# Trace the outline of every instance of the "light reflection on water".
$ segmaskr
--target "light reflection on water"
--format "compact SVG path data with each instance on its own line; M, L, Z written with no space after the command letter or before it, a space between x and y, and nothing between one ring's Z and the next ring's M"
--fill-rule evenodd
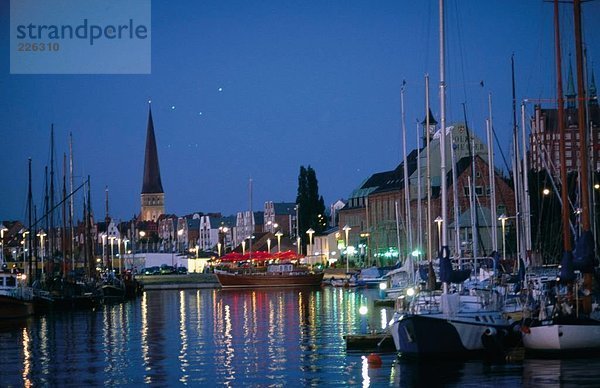
M391 315L389 310L373 307L372 300L379 295L368 290L349 290L326 288L316 290L290 289L221 291L217 290L148 291L138 300L119 305L105 306L97 311L77 311L32 318L17 326L0 329L0 386L22 386L51 385L66 386L131 385L144 383L160 386L184 385L235 386L281 385L298 386L330 385L335 386L448 386L513 384L563 386L572 380L583 386L598 381L600 361L558 361L538 363L534 360L526 360L522 364L490 365L478 361L434 364L397 360L394 354L382 355L382 368L370 368L364 353L346 353L343 335L371 328L378 328L385 324ZM358 308L366 303L370 310L367 319L358 315Z

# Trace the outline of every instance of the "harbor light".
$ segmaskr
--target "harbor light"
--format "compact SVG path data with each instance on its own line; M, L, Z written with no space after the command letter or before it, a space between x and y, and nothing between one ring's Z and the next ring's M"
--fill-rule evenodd
M368 309L367 306L363 306L365 305L361 306L360 306L359 310L359 314L364 316L365 315L368 313Z
M412 287L411 287L406 290L406 292L407 296L411 297L415 295L415 289Z
M379 289L382 290L382 291L387 289L387 283L385 282L381 282L379 285Z

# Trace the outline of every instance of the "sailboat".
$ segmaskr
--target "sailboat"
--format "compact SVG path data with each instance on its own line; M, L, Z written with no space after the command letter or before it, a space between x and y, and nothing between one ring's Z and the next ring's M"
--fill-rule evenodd
M600 351L600 321L591 317L591 277L594 270L594 246L593 235L590 230L590 213L588 195L588 161L586 139L585 103L578 99L578 118L580 145L579 159L581 168L580 172L581 182L582 224L583 232L579 238L574 252L572 251L567 186L567 173L565 159L565 142L561 140L559 150L561 161L560 175L563 186L561 191L562 201L563 255L561 262L561 271L558 284L553 284L541 294L539 309L533 319L525 321L522 328L523 334L522 338L525 349L530 352L563 354L573 352L580 354L583 351ZM554 18L555 28L558 106L558 123L561 139L565 139L564 104L562 86L562 80L558 0L554 0ZM578 85L578 94L583 96L582 52L580 19L581 15L580 0L575 0L574 4ZM575 269L579 269L579 275L575 273Z
M440 144L441 208L440 245L438 257L440 268L439 274L443 284L442 292L431 289L427 292L420 292L413 296L408 307L396 311L389 325L396 348L402 355L421 356L453 355L468 356L478 353L503 351L504 342L511 332L511 323L502 312L502 301L496 293L488 289L473 289L466 292L450 292L451 283L459 284L468 278L469 272L453 270L447 243L447 207L446 166L445 75L444 50L444 0L439 1L440 42L440 86L441 126L439 140Z

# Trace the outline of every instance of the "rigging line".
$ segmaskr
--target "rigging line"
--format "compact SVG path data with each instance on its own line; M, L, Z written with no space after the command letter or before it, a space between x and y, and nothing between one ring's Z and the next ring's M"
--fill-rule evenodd
M510 169L508 165L506 157L502 149L499 145L501 144L498 138L495 130L493 126L492 129L492 131L493 135L497 145L498 143L498 150L499 150L503 161L507 171L510 171Z
M72 192L67 196L64 198L52 208L48 210L47 210L46 214L43 215L34 222L31 226L32 227L36 226L38 223L45 219L46 216L57 208L62 205L62 203L69 199L72 196L85 185L88 181L89 180L86 180Z
M460 61L460 68L462 81L463 101L467 101L467 94L466 87L467 81L465 75L465 59L463 43L461 25L460 20L461 18L459 12L458 2L455 3L456 20L455 18L457 35L458 36L457 43Z

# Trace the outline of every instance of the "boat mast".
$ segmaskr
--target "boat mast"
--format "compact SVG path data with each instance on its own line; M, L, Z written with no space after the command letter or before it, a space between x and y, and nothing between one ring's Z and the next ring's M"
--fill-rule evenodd
M430 154L430 137L429 100L429 76L425 74L425 98L426 112L425 117L426 126L425 130L426 148L426 179L427 201L427 216L426 220L427 228L427 257L430 264L432 263L432 241L431 224L432 220L431 211L431 197L432 199L431 187Z
M458 201L458 188L457 165L455 149L454 136L454 130L450 132L451 137L450 141L451 145L450 149L452 169L451 170L452 174L453 190L453 206L455 222L455 257L461 259L462 253L460 247L460 209Z
M488 150L488 175L490 190L491 225L492 227L492 250L498 253L497 218L497 214L495 188L494 158L494 154L492 130L493 126L492 115L492 97L490 92L488 98L489 117L486 121L486 127Z
M31 169L32 159L28 157L28 196L27 200L28 218L28 232L29 236L28 243L28 247L29 279L29 285L31 285L35 276L33 271L32 248L32 240L34 237L32 229L32 211L33 207L32 198L32 186Z
M48 248L51 252L51 234L49 226L49 216L50 210L49 203L48 180L48 168L49 167L45 166L45 182L44 189L45 193L44 202L43 212L44 216L43 217L45 221L45 226L47 234L48 239L47 240ZM40 254L43 260L43 257L46 243L41 249ZM34 217L35 222L36 226L38 222L37 217ZM44 271L42 269L42 282L43 280ZM36 272L37 270L37 255L36 257Z
M521 105L522 147L523 156L522 161L523 196L522 200L523 204L523 214L524 212L523 223L524 234L523 236L524 242L522 252L523 250L523 258L526 259L532 248L531 235L531 215L529 195L529 187L528 183L529 169L527 160L526 135L526 123L525 104L524 101Z
M520 248L521 224L519 217L522 215L520 211L521 209L521 204L519 192L520 191L519 178L519 150L517 130L516 107L516 92L515 81L514 58L514 54L511 57L511 69L512 91L513 130L513 181L515 201L516 208L515 211L515 217L517 248L518 253ZM518 258L515 263L517 269L520 264Z
M441 196L441 216L443 221L441 228L441 241L442 251L439 256L442 257L444 252L447 248L447 202L446 167L446 99L445 92L446 88L445 79L445 38L444 15L444 0L439 0L439 12L440 34L439 38L440 52L439 66L440 68L440 115L441 119L440 144L440 174Z
M419 141L419 123L417 119L417 132L416 130L417 138L416 144L417 146L417 208L417 219L418 227L417 242L418 248L417 252L419 253L419 261L422 252L421 251L423 247L422 234L422 208L421 204L422 200L421 175L421 149Z
M556 66L558 103L558 121L560 142L559 143L560 171L561 191L561 199L562 205L561 209L563 237L563 245L564 253L571 254L572 250L571 239L572 241L569 217L569 208L568 189L566 160L566 149L565 142L561 139L565 139L564 104L562 74L562 65L560 37L559 12L558 0L554 0L554 14L555 36L555 50Z
M431 138L430 129L429 106L429 76L425 74L426 116L426 129L425 133L426 137L427 172L426 182L427 188L427 247L428 267L427 288L430 290L435 290L436 284L435 273L433 267L432 240L432 226L431 203L432 196L431 187L430 155L430 142Z
M67 260L66 256L67 248L67 231L66 224L67 220L66 213L66 199L67 201L66 192L66 152L63 155L63 175L62 198L62 238L61 242L62 248L62 257L63 277L67 277Z
M73 223L74 215L74 210L73 185L73 159L72 136L72 132L69 135L69 163L70 185L70 191L71 195L69 207L69 227L70 231L69 236L70 236L71 258L71 266L72 270L75 270L75 262L74 231L74 227Z
M84 231L85 238L84 247L86 254L88 270L88 276L91 280L96 278L95 264L94 255L94 248L92 240L91 226L92 222L91 205L91 184L90 177L88 174L87 183L87 208L85 220L85 233Z
M50 225L48 231L48 246L49 250L48 261L52 261L54 256L56 239L56 234L54 222L54 209L55 205L54 196L55 192L54 183L54 129L52 123L51 128L51 151L50 174Z
M404 96L404 90L405 82L404 80L401 89L401 106L402 126L403 148L403 164L404 186L405 208L405 213L407 221L407 251L409 255L412 251L413 244L412 237L412 229L411 216L410 201L409 182L407 160L406 128L405 123Z
M577 91L578 95L577 102L579 137L579 151L580 171L579 182L580 182L582 211L581 217L582 229L582 233L580 237L589 243L587 249L591 252L585 252L584 255L590 255L581 259L591 261L582 268L584 293L583 304L583 309L585 313L590 313L592 308L591 301L593 263L595 257L593 236L590 225L590 205L589 184L590 180L589 169L588 144L586 126L586 101L584 85L583 58L581 20L581 0L574 0L574 18L577 76Z

